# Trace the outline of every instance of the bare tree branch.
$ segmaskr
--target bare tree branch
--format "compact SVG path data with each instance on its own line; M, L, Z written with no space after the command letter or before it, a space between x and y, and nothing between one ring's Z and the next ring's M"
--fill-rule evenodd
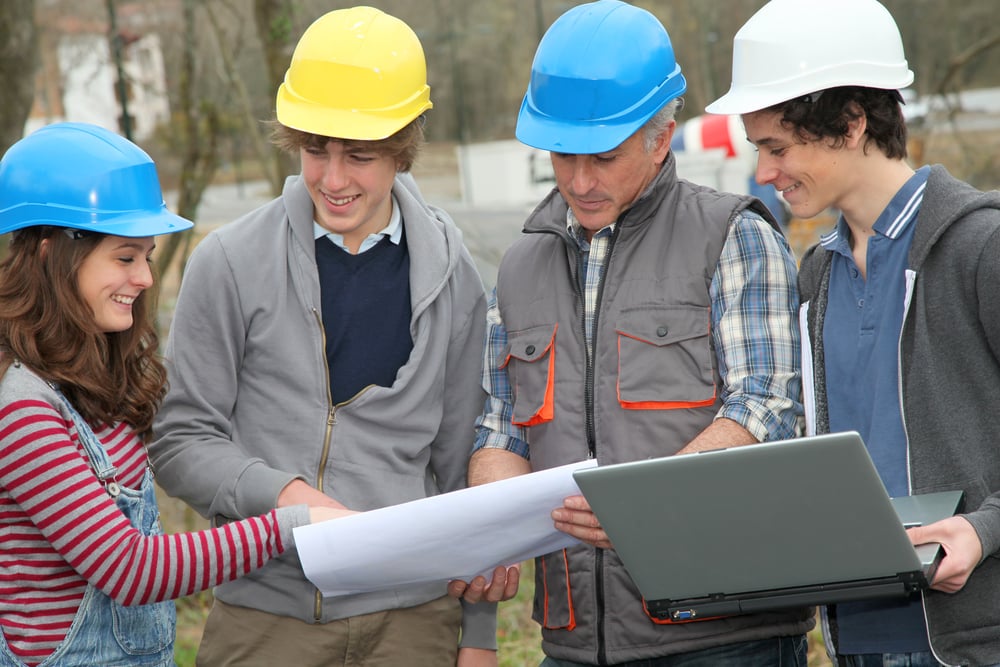
M1000 31L986 37L971 45L965 50L949 59L947 69L936 87L936 91L945 98L952 90L952 82L957 76L969 63L1000 44Z
M254 15L258 35L264 51L270 94L273 98L282 82L298 37L294 30L294 2L290 0L254 0ZM273 157L277 172L272 178L272 193L276 196L280 193L286 176L297 173L299 169L296 158L275 149Z
M218 44L222 62L223 75L236 93L244 121L254 152L258 159L270 185L272 193L280 193L285 176L276 157L277 153L269 145L261 134L259 125L253 111L253 105L246 86L239 74L218 19L210 4L206 4L205 9Z
M192 220L196 219L197 210L205 189L210 183L218 167L219 155L218 139L221 135L219 113L213 104L206 100L195 100L194 88L195 84L197 55L196 42L195 0L184 0L183 8L184 24L184 44L180 83L181 112L178 121L183 149L177 207L178 214ZM170 266L175 255L182 246L189 247L186 241L192 230L167 236L159 255L160 261L157 265L161 271ZM181 272L185 259L181 258Z

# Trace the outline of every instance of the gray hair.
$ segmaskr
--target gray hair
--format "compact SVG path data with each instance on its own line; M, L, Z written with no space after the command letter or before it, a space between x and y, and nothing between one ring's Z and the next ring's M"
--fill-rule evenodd
M674 121L676 113L682 109L684 105L684 99L679 97L672 100L666 104L649 119L640 129L643 133L643 140L644 150L648 152L652 151L656 143L657 137L665 131L670 122Z

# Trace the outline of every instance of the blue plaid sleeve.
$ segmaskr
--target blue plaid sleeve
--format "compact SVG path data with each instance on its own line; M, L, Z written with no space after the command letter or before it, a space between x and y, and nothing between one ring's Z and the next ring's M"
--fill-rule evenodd
M802 414L799 333L797 322L798 298L795 263L786 240L758 215L746 212L732 224L710 287L712 335L723 385L722 392L723 406L717 416L731 419L740 424L760 441L790 438L795 436L798 417Z
M484 344L483 386L487 394L483 413L476 420L476 434L474 450L485 448L497 448L509 451L528 459L529 453L526 429L512 424L513 406L513 396L506 369L500 367L507 344L507 332L501 318L494 289L489 299L487 311L487 325Z

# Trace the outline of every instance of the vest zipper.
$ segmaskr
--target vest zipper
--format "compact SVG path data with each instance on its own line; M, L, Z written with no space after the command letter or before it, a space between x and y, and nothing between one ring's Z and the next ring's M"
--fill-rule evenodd
M590 458L597 458L597 445L595 424L594 369L595 347L598 336L598 327L605 283L609 266L621 225L621 218L613 231L603 263L604 264L595 302L592 328L593 336L590 346L586 342L586 312L583 308L582 332L584 339L587 356L585 379L585 404L586 434ZM597 661L599 665L607 665L605 630L605 596L603 572L604 568L604 550L595 547L595 567L594 574L595 595L597 603L596 633L597 637ZM576 286L579 298L584 299L583 287L580 283L580 272L578 268Z
M595 303L594 315L592 328L593 334L593 340L590 345L586 345L586 313L584 308L581 330L584 340L587 357L585 377L585 428L589 453L591 458L597 458L597 445L595 428L594 365L595 350L594 346L598 337L598 326L607 272L621 227L619 220L610 238ZM578 267L576 285L578 298L584 300L583 287L580 283L581 274Z

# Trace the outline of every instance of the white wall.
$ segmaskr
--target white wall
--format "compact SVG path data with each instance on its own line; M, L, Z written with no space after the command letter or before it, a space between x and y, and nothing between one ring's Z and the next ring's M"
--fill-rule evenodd
M62 96L63 117L29 118L25 130L26 134L46 124L63 121L92 123L114 132L121 132L119 121L122 111L116 97L117 72L106 35L84 34L62 35L57 48L57 58ZM166 90L164 62L158 36L149 34L129 45L123 53L123 67L131 84L132 96L128 103L129 114L132 120L133 139L141 141L150 137L158 123L169 121L169 104Z
M555 185L548 152L528 147L516 140L509 140L465 145L457 147L463 203L474 206L532 206L542 199ZM724 149L708 149L698 152L675 152L678 175L688 180L729 192L748 194L748 179L752 175L753 163L741 158L726 159Z

